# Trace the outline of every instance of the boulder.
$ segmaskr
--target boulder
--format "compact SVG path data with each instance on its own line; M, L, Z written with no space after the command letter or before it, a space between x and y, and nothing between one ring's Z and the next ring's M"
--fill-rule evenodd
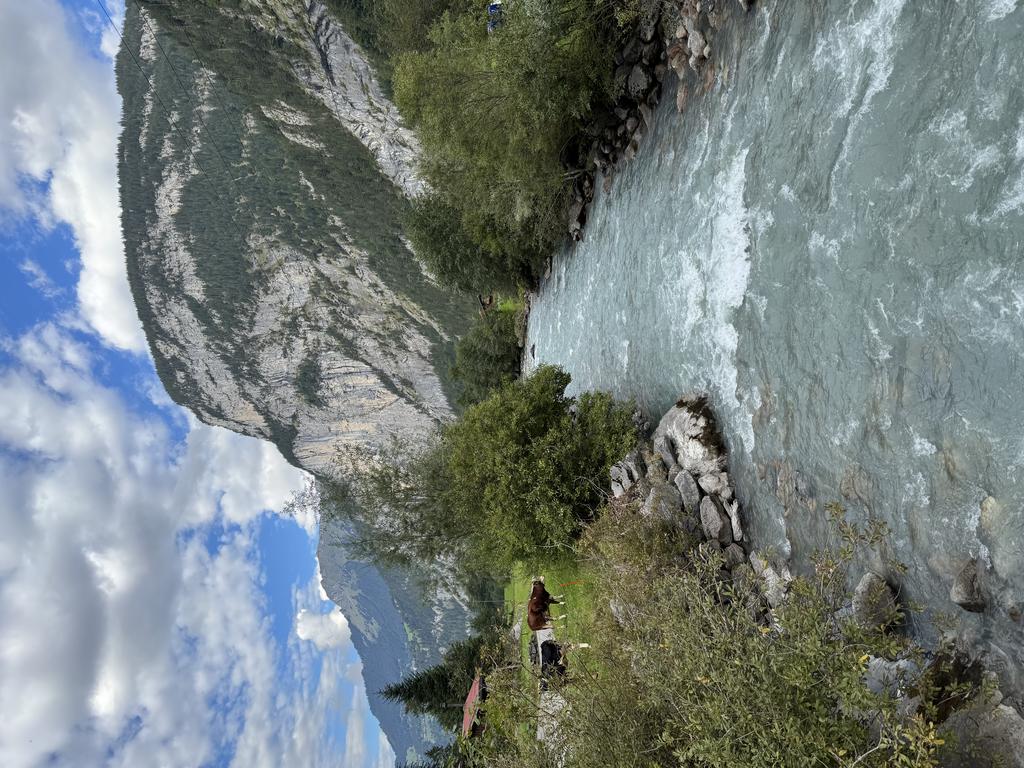
M730 568L734 568L746 561L746 555L742 547L735 543L733 543L724 548L723 554L726 566Z
M726 462L726 452L712 412L706 398L702 396L689 396L683 398L663 416L653 436L664 435L670 438L677 462L686 470L696 477L724 471Z
M642 477L646 475L646 467L638 450L632 450L620 463L634 482Z
M892 590L882 577L874 573L868 572L862 578L855 589L852 600L853 616L858 623L867 628L887 626L896 618L898 607Z
M726 505L726 510L729 517L732 530L733 539L738 542L743 541L743 533L739 513L739 505L738 501L732 501Z
M623 496L626 492L626 490L620 482L612 479L611 484L611 492L614 498L619 498Z
M964 610L972 612L984 612L986 605L986 601L980 585L979 572L979 564L976 558L971 558L963 567L955 578L950 591L950 599Z
M626 44L622 50L622 60L625 65L632 65L638 62L641 58L644 46L644 42L637 38L631 38Z
M731 499L732 495L732 491L729 482L728 474L724 472L717 472L701 476L698 480L698 484L703 491L709 495L716 495L727 501Z
M641 98L649 90L651 83L651 74L643 64L637 63L632 68L628 76L626 87L628 93L635 98Z
M625 130L630 133L634 132L639 124L639 121L637 117L631 114L625 121Z
M721 502L715 497L705 496L700 503L700 515L702 531L709 540L716 540L724 546L732 543L731 526L730 521L722 509Z
M968 708L954 712L942 726L954 736L952 753L944 756L943 765L949 768L974 768L979 765L978 756L985 756L981 765L999 765L1008 768L1024 768L1024 718L1012 707L1000 701L1001 697L997 694L995 702L979 702Z
M691 475L686 470L680 470L674 479L674 482L681 495L683 505L687 513L693 515L697 515L699 511L700 499L700 495L696 483Z
M673 485L666 482L653 483L644 503L640 513L645 517L652 520L658 520L669 523L678 523L681 516L683 504L678 489Z

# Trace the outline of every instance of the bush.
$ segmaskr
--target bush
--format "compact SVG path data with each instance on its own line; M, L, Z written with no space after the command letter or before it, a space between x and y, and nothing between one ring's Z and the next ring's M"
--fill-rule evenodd
M479 317L464 336L457 342L455 349L456 361L451 370L452 377L463 387L458 402L465 407L485 400L493 391L517 379L521 368L521 355L516 326L523 309L521 302L505 302Z
M510 238L491 238L484 241L474 237L464 226L462 214L445 196L437 192L430 192L412 201L405 223L408 235L415 251L438 281L449 288L471 293L512 292L519 284L531 281L533 265L542 259L542 252L527 253L511 245Z
M515 561L533 562L541 552L571 551L571 544L584 521L591 520L600 502L610 465L631 449L636 439L630 405L617 404L605 393L588 393L575 400L564 395L571 377L556 366L541 366L528 378L506 386L484 401L468 409L460 420L444 428L439 449L443 454L449 484L443 495L445 506L460 520L473 521L472 555L479 567L495 568L497 573L508 573Z

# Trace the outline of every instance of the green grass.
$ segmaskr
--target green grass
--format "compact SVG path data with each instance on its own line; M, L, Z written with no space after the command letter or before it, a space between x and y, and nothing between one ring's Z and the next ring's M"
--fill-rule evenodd
M533 576L544 576L547 590L553 595L564 595L564 604L550 608L552 616L567 614L567 619L555 622L555 638L561 642L582 643L593 643L585 628L594 625L595 612L594 608L595 590L594 583L580 563L571 561L551 565L540 569L539 573L530 572L524 564L518 563L504 589L504 597L507 607L513 611L513 621L521 623L520 654L524 666L529 664L528 646L532 633L526 625L526 606L531 590Z

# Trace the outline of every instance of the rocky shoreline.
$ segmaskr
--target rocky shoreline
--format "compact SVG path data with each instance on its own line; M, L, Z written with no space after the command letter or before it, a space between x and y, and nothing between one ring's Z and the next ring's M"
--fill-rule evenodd
M612 498L636 505L645 520L671 526L722 555L720 581L756 578L768 620L773 623L772 612L784 603L793 578L787 562L774 561L768 554L758 551L744 531L741 506L728 473L728 455L706 395L685 395L665 414L648 437L649 423L640 424L642 436L637 448L611 467L609 477ZM956 747L943 757L941 764L953 768L990 765L1024 768L1024 719L999 690L997 675L985 669L985 660L971 656L966 648L925 650L922 663L903 657L892 659L869 657L865 666L864 684L875 693L886 693L897 700L900 712L915 713L923 702L913 683L925 675L952 674L970 685L980 686L979 693L946 712L939 729L954 736ZM888 625L901 609L898 591L883 578L869 570L858 582L849 603L839 611L867 628ZM985 601L975 560L969 561L951 589L951 599L966 611L984 610ZM624 607L612 604L609 611L618 621Z
M677 110L681 112L686 105L691 88L710 89L716 71L711 61L714 37L734 3L730 0L673 0L664 4L661 11L650 18L641 20L615 55L614 79L617 90L622 94L610 110L598 115L583 134L590 139L582 143L576 162L567 163L567 172L574 176L573 199L569 212L568 233L575 242L582 239L588 208L593 199L597 175L602 175L604 191L610 191L616 169L636 156L641 142L653 125L653 110L660 103L669 69L677 75L675 98ZM750 10L752 0L735 0L743 13ZM688 72L699 78L693 84Z

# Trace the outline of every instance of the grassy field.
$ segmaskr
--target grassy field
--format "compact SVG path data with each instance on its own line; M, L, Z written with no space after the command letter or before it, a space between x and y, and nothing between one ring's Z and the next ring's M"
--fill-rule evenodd
M587 627L593 625L594 611L594 590L592 581L583 567L579 563L566 562L544 568L537 574L528 572L524 565L518 564L504 590L504 596L507 608L513 611L514 621L521 624L520 652L523 663L528 664L528 645L532 635L526 624L526 605L530 594L533 576L544 576L547 590L553 595L564 595L563 605L551 607L552 616L566 615L566 619L556 621L554 629L556 639L560 642L588 643L592 640L585 636Z

